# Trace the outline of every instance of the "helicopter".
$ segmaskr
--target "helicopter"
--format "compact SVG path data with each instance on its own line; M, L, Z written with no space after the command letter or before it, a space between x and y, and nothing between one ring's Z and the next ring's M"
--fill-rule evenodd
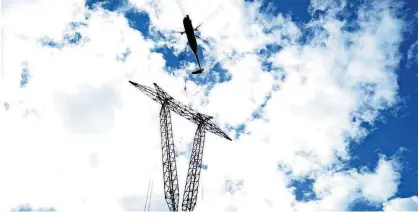
M200 74L205 70L201 68L200 61L198 55L198 48L196 40L196 37L202 40L204 40L194 33L194 31L198 31L198 29L202 24L202 23L195 28L193 28L192 22L188 15L186 15L183 20L184 31L180 32L177 33L180 33L182 36L185 32L188 40L188 43L194 54L198 64L199 68L199 69L191 73L194 74Z

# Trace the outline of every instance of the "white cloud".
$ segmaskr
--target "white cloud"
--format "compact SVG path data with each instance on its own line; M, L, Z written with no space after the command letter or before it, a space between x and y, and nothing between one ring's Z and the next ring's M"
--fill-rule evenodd
M0 99L10 104L9 111L0 110L0 167L2 173L8 173L0 182L0 210L7 210L26 203L35 208L52 206L58 210L89 211L142 209L150 178L154 180L151 210L166 210L163 194L160 159L159 106L128 83L128 79L150 86L155 82L180 101L214 117L221 126L245 124L247 133L232 143L208 133L205 144L204 163L208 165L208 171L202 171L201 188L205 195L198 200L196 210L214 211L233 210L262 210L283 211L325 209L346 209L349 204L360 198L379 204L386 201L396 193L399 182L399 165L396 160L380 159L374 172L353 170L343 171L345 160L350 159L349 138L359 141L368 132L359 126L361 121L374 122L380 111L396 103L397 85L394 69L399 61L397 50L401 37L402 22L392 15L387 4L380 3L371 8L359 10L361 31L353 32L342 31L343 22L336 19L334 15L344 7L326 1L331 9L325 18L311 21L308 26L314 31L314 39L304 46L296 43L305 31L281 15L259 14L260 2L246 3L239 1L178 1L196 25L205 19L201 29L202 36L210 41L204 52L210 64L221 60L221 66L229 72L231 80L214 86L206 98L203 86L189 83L187 92L183 92L183 80L164 72L166 62L161 54L150 51L154 47L162 44L173 45L179 50L185 46L168 41L144 39L141 33L129 27L123 15L102 10L88 11L81 0L61 2L46 0L39 0L14 7L2 18L7 62L4 66L7 83L1 85ZM130 1L139 9L150 13L152 34L160 30L181 30L183 14L174 1ZM173 113L174 138L179 152L189 151L196 126ZM297 201L290 184L292 180L307 177L315 178L314 191L320 199L303 203ZM79 21L87 24L76 29L83 37L78 45L66 45L60 49L42 46L38 39L46 37L56 42L63 42L63 35L75 33L68 25L73 21ZM188 157L180 156L177 161L180 191L184 188ZM25 89L19 89L21 65L26 62L32 79ZM257 55L257 50L264 49L266 44L276 44L284 48L268 58ZM252 119L251 115L271 93L271 98L263 110L260 119ZM115 59L128 48L132 51L124 63ZM262 72L263 62L272 62L273 72ZM312 1L311 9L322 9L319 1ZM277 75L285 76L285 80L274 80ZM234 192L225 192L226 183ZM277 169L280 163L287 171Z
M418 62L418 41L414 43L409 47L407 54L407 57L408 61L407 66L411 66L410 65Z
M164 0L154 1L149 5L145 4L143 0L131 0L130 2L141 10L145 11L149 14L152 25L152 29L170 33L172 30L179 31L183 30L182 21L184 16L181 11L181 7L189 15L195 27L204 22L200 30L203 39L207 39L210 43L209 49L204 53L218 61L222 61L227 60L233 54L251 53L258 49L264 48L265 44L276 42L282 40L282 34L296 40L300 33L296 25L279 15L277 16L265 15L258 12L261 2L250 3L241 1L224 1L220 0L210 1L202 1L198 2L190 0L184 0L172 1ZM168 45L184 50L186 44L184 36L181 43L168 43ZM272 33L264 33L263 30L270 30Z
M18 32L24 35L33 36L32 41L14 36L12 31L5 31L7 54L8 62L5 69L8 82L19 83L19 64L23 61L27 61L32 78L26 89L20 90L15 86L2 87L2 99L10 103L10 111L1 115L2 140L1 138L2 171L14 173L0 182L3 188L1 198L5 200L0 205L3 211L27 202L34 208L52 206L58 210L89 210L112 209L116 211L123 209L119 202L131 195L144 195L140 191L146 190L153 165L157 165L159 152L158 107L128 83L125 74L129 73L140 82L150 85L153 79L166 77L171 83L162 86L167 89L173 81L161 70L165 63L158 54L150 53L150 46L139 33L129 28L126 21L123 17L101 11L91 12L87 27L80 29L81 34L89 40L82 45L64 48L60 50L40 46L35 39L45 36L54 37L49 34L28 31ZM132 49L132 55L137 60L128 59L124 65L116 61L116 56L128 46ZM162 184L155 183L154 200L162 199ZM54 5L50 4L45 7L39 4L31 12L38 14ZM21 117L25 112L34 109L40 117L33 116ZM90 162L92 155L97 158L97 166L91 166ZM83 4L79 4L75 10L83 11ZM147 130L147 124L156 126ZM149 101L146 107L140 106ZM63 13L72 13L66 9ZM146 129L147 135L140 129ZM14 43L14 49L9 47ZM101 201L109 203L103 205Z
M234 61L228 61L223 64L223 67L231 72L232 80L221 84L215 87L211 91L209 98L209 103L207 107L208 112L211 111L216 111L217 117L222 123L228 123L234 126L247 122L254 111L261 105L271 89L273 84L273 79L272 75L266 72L261 72L262 68L261 60L255 55L247 55Z
M384 206L383 210L386 212L387 211L418 211L418 197L416 196L412 196L408 198L396 198L391 200L386 203L383 204Z
M400 167L397 161L388 161L381 159L380 160L377 167L375 176L364 175L362 181L364 183L364 187L362 193L367 200L374 202L383 202L394 195L396 193L398 184L399 184L400 176L399 169ZM381 185L385 185L384 187Z
M314 184L314 191L320 200L307 202L308 203L298 203L296 206L297 209L302 211L309 210L347 210L348 204L361 198L372 203L379 203L385 201L396 193L400 177L399 170L399 163L395 160L386 160L382 157L378 163L375 172L371 172L366 170L349 170L330 174L320 175Z

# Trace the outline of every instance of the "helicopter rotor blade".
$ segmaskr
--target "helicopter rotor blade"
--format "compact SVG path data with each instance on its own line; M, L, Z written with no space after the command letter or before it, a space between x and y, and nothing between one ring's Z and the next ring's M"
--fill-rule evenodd
M203 41L203 42L206 41L202 39L202 38L195 34L195 38L196 37Z
M213 17L219 13L219 9L223 9L222 6L219 6L218 8L213 11L213 12L208 15L207 16L195 29L197 31L200 26L209 19Z
M197 26L197 27L193 30L198 31L198 29L203 23L203 22Z
M182 35L186 32L184 31L172 31L175 33L180 33Z

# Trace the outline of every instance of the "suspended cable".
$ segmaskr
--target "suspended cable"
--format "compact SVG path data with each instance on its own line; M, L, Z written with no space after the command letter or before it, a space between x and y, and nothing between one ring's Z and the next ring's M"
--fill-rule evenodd
M149 182L147 193L144 209L144 211L148 211L150 210L151 198L152 200L153 185L155 170L157 165L157 161L156 160L152 160L154 161L152 166L151 175Z
M152 197L153 185L153 179L151 182L151 186L149 198L148 205L148 212L150 209L150 205Z
M185 76L184 81L184 91L187 91L187 76Z
M152 181L152 177L149 182L147 193L145 204L144 209L144 211L148 211L147 208L149 196L151 183Z

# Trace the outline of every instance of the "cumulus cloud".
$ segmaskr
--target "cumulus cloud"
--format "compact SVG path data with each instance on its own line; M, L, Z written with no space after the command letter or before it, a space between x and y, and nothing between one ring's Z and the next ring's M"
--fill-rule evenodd
M296 206L302 211L312 209L312 207L316 210L346 210L349 203L359 199L363 199L373 203L380 203L385 201L396 193L400 177L399 170L399 165L396 160L386 160L381 158L374 173L366 170L350 170L329 174L321 175L314 184L314 191L320 200L304 203L300 203Z
M262 72L262 65L259 57L254 54L249 54L233 61L226 61L222 66L229 71L232 77L230 81L221 84L213 88L209 97L209 102L207 106L207 111L216 111L219 119L223 123L227 123L234 126L244 123L250 118L252 113L261 105L270 91L273 85L273 76L266 72Z
M384 203L384 211L418 211L418 197L416 196L411 196L413 197L405 198L397 198L393 199L386 203Z
M122 12L110 12L98 7L92 10L86 9L82 0L55 1L49 0L36 0L13 5L2 18L5 45L4 66L6 84L1 84L0 101L8 103L8 110L0 110L0 170L7 174L0 182L0 211L27 204L34 208L52 207L58 210L88 211L107 210L142 210L149 182L154 181L151 210L168 210L164 200L160 160L159 105L127 83L128 79L150 86L155 82L177 99L209 115L225 130L245 126L244 132L233 143L208 133L205 146L204 162L209 167L202 174L199 199L195 210L215 211L234 210L292 211L299 210L343 210L360 198L377 205L385 202L397 192L401 166L395 158L389 159L381 157L374 171L347 167L346 163L350 158L350 142L360 142L368 132L360 123L372 123L379 117L380 111L397 104L397 88L395 71L399 61L398 48L400 43L403 23L395 14L397 8L389 6L392 1L379 1L355 11L359 18L355 22L360 28L352 31L344 29L349 21L336 18L346 7L345 3L338 4L333 1L312 1L309 9L312 14L322 10L326 13L300 27L282 15L261 12L261 2L227 1L195 1L189 0L129 1L136 10L146 12L150 18L150 38L144 38L142 33L130 27ZM154 51L155 47L165 45L174 47L174 53L184 50L185 41L179 43L170 30L179 30L184 13L189 14L195 26L202 22L201 35L210 42L203 49L206 67L217 63L232 77L224 82L211 82L211 87L190 81L187 93L183 91L183 80L166 72L166 62L163 55ZM195 125L173 113L173 130L178 154L178 177L182 194ZM312 179L315 199L299 202L296 197L292 181L306 178ZM26 64L32 80L23 88L19 86L22 64ZM279 50L264 55L259 52L268 49L267 45L277 45ZM189 63L174 72L180 72L191 67ZM129 55L121 61L121 55L128 51ZM266 71L266 64L270 64L271 69ZM307 31L313 35L308 38Z
M416 42L412 44L409 48L407 53L408 65L409 67L412 64L414 64L418 62L418 42Z

